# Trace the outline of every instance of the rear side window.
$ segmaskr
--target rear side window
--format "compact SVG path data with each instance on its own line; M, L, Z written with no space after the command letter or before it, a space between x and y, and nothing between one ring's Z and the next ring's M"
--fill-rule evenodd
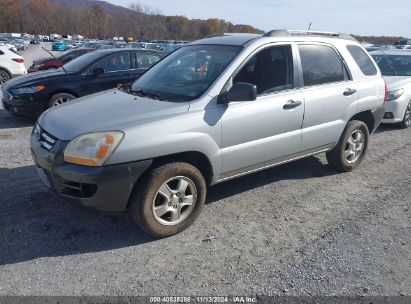
M323 45L299 45L299 49L303 73L304 83L305 86L311 86L344 81L344 80L348 79L347 73L344 65L341 59L334 49L331 47Z
M4 55L4 52L0 51L0 55Z
M365 52L363 49L358 46L354 45L348 45L347 48L349 52L361 70L364 75L368 76L372 76L377 74L377 70L369 57Z

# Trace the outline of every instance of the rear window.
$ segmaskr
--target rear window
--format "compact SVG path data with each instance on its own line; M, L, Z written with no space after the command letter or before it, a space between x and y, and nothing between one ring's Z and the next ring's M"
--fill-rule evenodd
M369 57L363 49L358 46L353 45L349 45L348 44L347 49L353 58L356 62L363 74L367 76L372 76L377 74L377 70Z

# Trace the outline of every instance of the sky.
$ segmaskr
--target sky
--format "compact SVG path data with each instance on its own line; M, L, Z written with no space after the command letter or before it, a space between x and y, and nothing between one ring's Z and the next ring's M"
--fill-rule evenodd
M220 18L238 24L249 24L266 31L273 29L307 29L310 22L312 22L312 30L334 31L360 35L389 36L403 36L411 38L411 0L309 0L184 0L104 0L117 5L127 6L131 3L139 3L161 11L164 15L179 15L194 18L206 19L211 18Z

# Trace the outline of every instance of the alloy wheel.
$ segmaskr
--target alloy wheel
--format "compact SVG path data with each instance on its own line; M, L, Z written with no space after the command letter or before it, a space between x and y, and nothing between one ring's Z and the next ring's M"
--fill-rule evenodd
M407 127L409 127L411 124L411 101L410 101L406 109L404 117L404 122Z
M65 97L61 97L57 99L53 102L53 107L61 105L71 100L71 98Z
M349 163L355 163L361 156L364 150L365 144L365 136L362 130L354 130L356 131L352 132L347 141L344 153L345 160Z
M182 176L178 176L170 179L163 183L157 192L153 200L152 207L153 214L156 221L163 225L177 225L189 217L193 210L197 199L197 190L193 181L186 177Z
M9 80L10 78L10 76L4 71L0 71L0 84L2 84Z

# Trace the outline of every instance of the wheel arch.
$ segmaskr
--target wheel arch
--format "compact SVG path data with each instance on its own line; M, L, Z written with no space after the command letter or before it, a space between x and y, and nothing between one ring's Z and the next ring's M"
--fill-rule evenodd
M351 117L351 118L348 122L355 120L361 121L365 123L366 124L370 134L371 133L372 133L375 127L375 120L374 116L371 111L372 110L367 110L358 113Z
M200 171L204 178L208 187L211 183L213 178L213 168L210 160L204 153L196 151L188 151L185 152L167 155L154 158L151 165L134 183L132 193L139 188L147 174L153 169L160 166L164 165L168 163L179 162L184 162L189 164L195 167ZM130 204L130 199L127 206L128 208Z

